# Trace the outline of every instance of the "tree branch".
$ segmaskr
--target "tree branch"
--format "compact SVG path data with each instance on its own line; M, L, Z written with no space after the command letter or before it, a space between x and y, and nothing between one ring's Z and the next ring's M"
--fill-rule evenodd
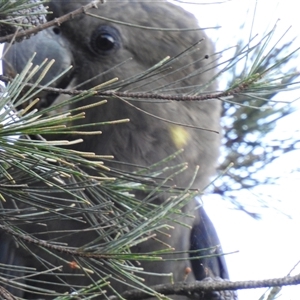
M39 25L35 27L31 28L27 30L20 31L16 33L4 36L5 37L0 37L0 43L9 42L14 39L30 36L50 27L55 26L60 26L60 24L64 22L74 18L77 15L84 13L89 9L97 7L97 3L103 3L104 0L95 0L90 3L75 10L69 13L58 18L56 18L44 24Z
M17 300L17 298L16 298L9 292L4 288L0 286L0 293L1 299L6 300Z
M242 82L237 86L233 89L228 90L223 92L201 95L194 95L196 96L181 94L168 94L136 92L120 92L112 90L102 91L93 91L94 95L106 97L116 96L119 97L141 99L158 99L162 100L183 101L203 101L213 99L218 99L232 96L240 93L261 78L258 74L255 78L253 78L247 82ZM74 96L87 92L87 90L73 90L65 89L50 87L46 87L42 85L37 85L30 83L24 83L24 86L29 87L34 87L38 89L44 88L42 90L54 93L63 94ZM0 79L6 83L8 83L14 79L3 75L0 75Z
M300 284L300 274L294 276L287 276L282 278L278 278L261 280L239 281L234 282L217 279L213 279L209 278L210 280L197 281L192 283L180 282L172 284L162 284L149 287L158 293L165 295L182 295L187 297L191 297L195 293L197 294L205 292L222 291L227 290L236 291L234 290L244 289L263 288L292 285ZM131 290L123 293L122 297L128 300L138 300L153 297L145 292L140 290ZM116 300L119 299L115 296L111 296L109 300Z

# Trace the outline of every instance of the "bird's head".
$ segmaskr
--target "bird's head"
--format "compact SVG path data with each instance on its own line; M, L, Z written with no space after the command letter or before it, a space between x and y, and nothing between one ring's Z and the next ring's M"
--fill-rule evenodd
M125 0L121 2L107 1L83 12L76 14L69 20L60 24L58 19L57 25L41 32L29 39L22 42L7 46L8 50L4 58L4 67L5 73L12 76L21 72L33 53L37 53L32 63L40 65L45 58L52 59L56 61L40 84L46 84L55 78L68 67L72 65L72 70L54 82L53 87L68 88L72 81L72 86L88 82L80 86L80 89L87 89L117 77L119 82L108 88L130 91L151 91L161 93L185 93L195 91L214 76L212 58L204 59L213 54L213 48L210 41L199 27L195 18L183 9L168 2L150 3ZM53 20L85 6L91 1L66 1L50 1L48 20ZM142 74L167 57L173 58L162 67L143 76ZM51 104L56 96L49 93L42 103L46 106ZM199 42L190 52L177 56Z

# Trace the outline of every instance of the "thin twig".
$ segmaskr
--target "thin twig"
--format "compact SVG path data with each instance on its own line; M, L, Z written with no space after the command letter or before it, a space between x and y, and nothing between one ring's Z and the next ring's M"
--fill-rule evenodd
M35 27L31 28L27 30L20 31L16 33L4 36L5 37L0 37L0 43L8 42L14 39L23 37L27 37L37 33L45 29L49 28L53 26L60 26L62 23L74 18L75 16L83 13L85 15L86 11L92 8L97 8L97 3L101 2L102 4L104 0L95 0L90 3L75 10L58 18L56 18L44 24L39 25Z
M300 284L300 274L298 275L289 277L277 278L261 280L241 281L232 282L223 280L209 281L198 281L191 283L182 282L178 282L173 284L162 284L149 287L154 291L160 294L167 295L182 295L190 297L195 293L230 290L232 291L240 289L267 288L266 287L284 286L291 285ZM136 300L145 299L154 296L140 290L131 290L123 293L122 297L128 300ZM111 296L109 300L113 300L120 299L115 296Z
M0 286L0 299L7 300L17 300L17 298L16 298L9 292L4 288Z
M234 88L223 92L218 93L214 93L202 95L196 95L194 96L182 94L165 94L155 93L133 92L120 92L112 90L104 91L93 91L92 94L103 97L113 97L115 96L124 98L145 99L155 99L175 101L203 101L207 100L218 99L232 96L236 94L239 94L261 78L260 75L256 75L251 79L246 82L242 82ZM37 85L30 83L24 83L24 86L29 87L43 88L43 91L53 92L51 93L65 94L73 96L81 94L88 92L87 90L72 90L57 88L49 87L45 87L41 85ZM6 76L0 75L0 80L1 80L7 83L13 80L12 78Z

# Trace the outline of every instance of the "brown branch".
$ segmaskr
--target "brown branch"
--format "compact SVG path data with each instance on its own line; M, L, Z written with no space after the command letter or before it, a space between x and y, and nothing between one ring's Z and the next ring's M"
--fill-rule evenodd
M233 89L228 90L224 92L193 96L189 95L179 94L167 94L135 92L120 92L111 90L105 91L92 91L93 94L102 97L111 97L115 96L124 98L145 99L155 99L177 101L202 101L214 99L218 99L235 95L235 94L239 94L253 83L260 79L259 74L253 78L245 83L244 81L239 85ZM58 88L49 87L45 87L41 85L37 85L30 83L24 83L24 86L29 87L43 88L43 91L47 91L53 93L61 94L65 94L73 96L85 93L90 91L84 90L70 90ZM6 83L7 83L13 80L12 78L6 76L0 75L0 79Z
M300 284L300 274L293 276L288 276L281 278L277 278L261 280L239 281L232 282L216 278L214 279L206 278L210 280L197 281L192 283L180 282L173 284L163 284L149 287L156 292L165 295L183 295L189 297L193 294L198 293L203 293L221 291L235 291L241 289L245 289L262 288L292 285ZM7 226L0 224L0 228L8 233L13 235L27 242L31 243L74 256L102 259L127 259L126 254L103 254L79 252L71 248L51 244L45 241L23 234L17 232ZM143 291L137 290L131 290L123 293L122 297L126 299L135 300L144 299L154 297ZM113 300L117 299L114 295L109 298ZM232 299L234 299L234 293L232 292ZM135 257L135 261L140 258Z
M71 12L58 18L56 18L48 22L26 30L20 31L17 33L12 34L4 36L5 37L0 37L0 43L9 42L14 39L19 38L26 37L30 36L50 27L55 26L59 26L64 22L74 18L77 15L84 13L88 10L92 8L97 8L97 3L103 3L104 0L94 0L94 1Z
M240 281L233 282L229 281L214 279L193 282L193 283L180 282L172 284L162 284L149 287L154 291L161 294L166 295L182 295L191 298L193 294L200 294L204 292L208 292L229 290L233 291L241 289L265 288L272 287L300 284L300 274L295 276L262 280ZM122 297L128 300L137 300L149 298L154 296L140 290L131 290L123 293ZM110 300L115 300L120 298L111 295ZM231 299L235 299L233 295Z
M38 239L34 237L24 234L17 232L9 227L10 226L1 225L0 223L0 229L1 229L10 234L26 242L50 249L56 251L64 253L70 255L78 257L92 258L103 259L115 258L116 259L124 259L125 254L109 254L111 253L106 254L86 252L74 250L73 248L69 248L64 246L54 245L44 240Z
M7 300L17 300L17 298L16 298L9 292L4 288L0 286L0 299Z
M63 246L56 245L52 244L47 241L39 239L29 235L20 233L15 230L11 228L13 226L1 225L0 223L0 229L26 242L55 251L61 252L74 257L93 258L98 259L118 259L122 260L126 259L137 260L144 260L147 254L146 260L148 260L147 257L152 256L155 261L162 259L155 254L147 253L148 254L142 253L137 254L133 253L98 253L79 251L75 248ZM148 238L154 237L155 234L148 236Z

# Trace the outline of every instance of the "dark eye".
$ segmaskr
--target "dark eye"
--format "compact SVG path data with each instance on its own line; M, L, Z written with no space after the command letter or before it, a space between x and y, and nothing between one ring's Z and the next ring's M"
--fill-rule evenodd
M110 54L110 53L119 49L120 45L120 35L118 31L114 28L109 26L102 26L98 28L92 33L90 44L92 49L95 53L105 55Z

